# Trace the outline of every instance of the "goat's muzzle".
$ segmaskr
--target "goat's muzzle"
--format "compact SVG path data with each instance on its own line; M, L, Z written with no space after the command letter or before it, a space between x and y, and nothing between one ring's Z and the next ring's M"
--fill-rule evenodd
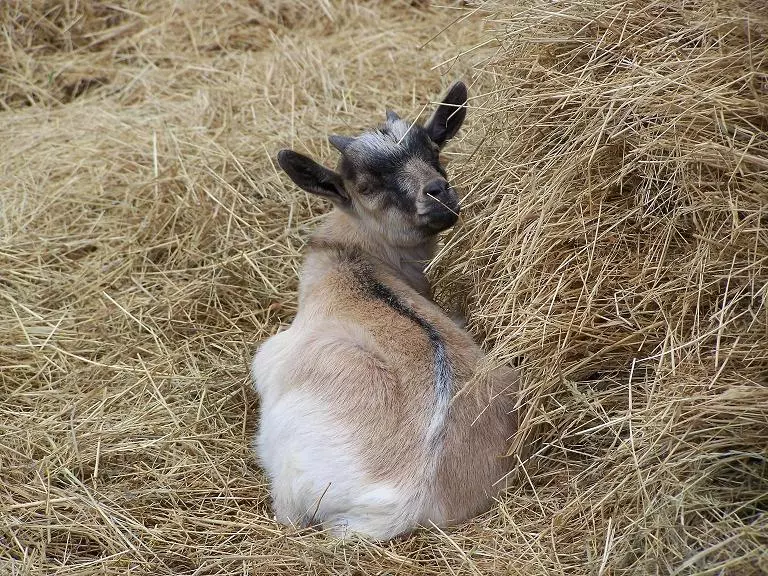
M428 230L434 233L440 232L454 225L458 219L459 211L459 207L458 196L445 179L435 179L425 186L423 191L426 197L425 205L429 208L422 215L425 226Z

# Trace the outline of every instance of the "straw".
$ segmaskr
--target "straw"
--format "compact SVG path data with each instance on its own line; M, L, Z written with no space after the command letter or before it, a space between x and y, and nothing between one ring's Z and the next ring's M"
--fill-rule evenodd
M766 570L768 538L768 225L768 21L755 4L703 0L694 3L628 2L425 3L421 2L155 2L133 0L126 3L17 1L0 3L0 503L0 574L409 574L757 574ZM430 271L440 302L463 304L473 335L489 352L489 363L520 362L523 375L523 428L509 446L518 463L494 509L461 527L420 531L394 543L337 542L316 531L285 528L272 519L267 486L250 447L258 418L258 399L251 389L247 365L257 345L290 321L296 310L297 273L305 240L328 206L299 192L278 170L273 157L289 146L332 166L337 157L325 138L332 133L353 135L382 121L388 107L411 120L455 78L465 78L472 96L466 126L447 152L452 179L464 195L461 220Z

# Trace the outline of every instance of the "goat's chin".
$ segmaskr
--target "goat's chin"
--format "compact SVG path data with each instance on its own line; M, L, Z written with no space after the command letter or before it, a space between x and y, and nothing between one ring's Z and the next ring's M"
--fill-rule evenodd
M438 234L454 226L458 220L458 216L457 212L449 210L441 210L436 212L432 212L423 219L422 228L427 234L434 235Z

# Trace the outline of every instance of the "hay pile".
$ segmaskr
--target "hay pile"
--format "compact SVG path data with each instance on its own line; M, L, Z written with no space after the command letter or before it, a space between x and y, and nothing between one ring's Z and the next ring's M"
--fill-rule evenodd
M0 5L0 120L0 504L0 574L240 574L244 573L481 574L757 573L768 568L768 465L768 309L768 139L768 29L764 15L734 1L686 4L685 10L654 3L531 3L525 10L495 5L433 8L411 2L132 2L5 2ZM277 149L287 145L331 161L325 133L351 133L381 119L386 105L414 118L447 81L459 76L473 79L474 107L450 168L467 194L462 226L448 239L434 272L442 298L464 298L471 327L498 361L523 358L528 414L521 437L537 441L515 472L513 487L492 512L449 534L423 532L398 543L340 545L315 533L287 531L270 520L265 483L248 449L257 399L249 391L247 364L254 347L295 313L296 266L305 236L325 207L290 187L271 162Z
M466 296L471 325L498 361L522 357L528 414L519 442L535 440L532 456L517 470L517 483L500 511L509 549L544 573L570 573L586 561L588 573L755 573L768 570L768 105L768 17L736 2L637 2L536 3L527 9L507 11L494 20L502 40L501 52L485 66L486 92L471 132L476 148L459 175L469 193L463 227L451 238L437 274L443 289Z

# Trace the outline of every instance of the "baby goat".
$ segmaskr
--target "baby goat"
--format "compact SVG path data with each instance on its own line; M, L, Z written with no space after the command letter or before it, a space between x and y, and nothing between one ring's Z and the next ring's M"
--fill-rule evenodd
M285 149L278 154L278 164L301 189L331 200L335 207L310 240L300 280L299 309L292 326L263 342L252 363L252 374L260 399L261 420L255 446L270 481L275 513L279 522L304 526L320 523L334 535L356 534L382 541L430 523L440 526L463 521L488 509L508 466L504 450L517 425L514 410L517 374L508 368L498 370L456 395L474 376L484 354L468 335L433 302L424 267L433 256L437 234L457 222L459 201L440 162L439 150L458 132L466 114L467 88L457 81L425 125L410 124L389 111L384 126L356 137L330 136L330 143L342 153L336 172L296 152Z

